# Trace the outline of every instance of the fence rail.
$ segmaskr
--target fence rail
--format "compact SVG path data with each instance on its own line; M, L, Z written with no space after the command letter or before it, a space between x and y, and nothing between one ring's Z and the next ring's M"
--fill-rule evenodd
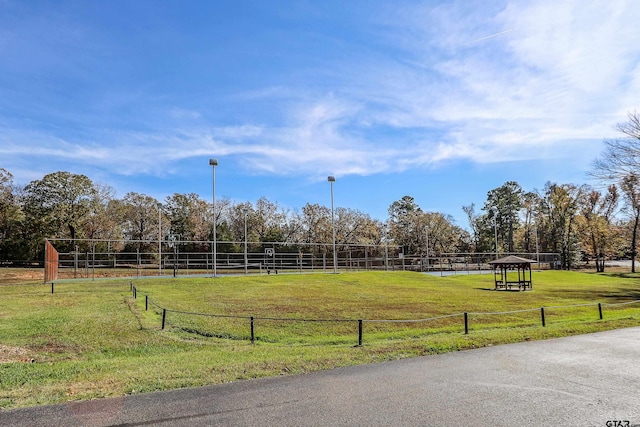
M316 271L332 271L334 267L331 245L322 243L290 242L246 242L248 249L245 256L245 242L231 241L218 241L214 260L212 242L201 241L133 240L50 239L46 241L59 251L59 278L87 278L99 276L128 277L205 274L214 272L214 264L220 274L258 273L282 270L303 272ZM372 244L340 243L336 252L335 268L344 271L381 270L403 270L427 272L467 272L492 269L488 263L496 258L496 253L457 253L405 254L400 246L389 244ZM537 261L537 269L556 269L561 256L556 253L505 253L499 255L517 255Z
M292 342L292 333L296 334L297 338L294 342L304 343L305 337L314 337L320 334L329 335L328 341L332 344L352 344L357 332L357 346L363 346L364 325L370 325L375 333L382 333L373 338L375 340L396 338L404 333L408 336L427 335L444 332L453 333L463 331L468 335L472 325L477 330L499 329L505 322L483 321L494 316L511 316L527 313L533 313L530 317L516 317L518 321L517 326L529 326L540 325L545 328L550 318L555 324L564 321L558 311L567 310L579 310L582 316L578 321L586 319L603 320L606 308L613 309L640 303L640 299L614 303L591 303L557 306L547 306L507 311L485 312L462 312L417 319L358 319L334 318L330 319L239 315L233 315L196 312L169 308L152 299L149 293L141 292L130 281L129 290L136 301L139 294L144 297L145 311L152 310L161 317L160 329L164 330L168 324L183 331L203 336L240 340L250 340L252 344L257 340L264 342ZM429 328L397 330L380 329L386 324L402 324L413 325L431 322L434 326ZM220 322L214 325L199 323L197 319L214 319ZM293 325L299 323L306 324L305 328L301 329L283 324ZM327 334L329 324L336 324L331 334ZM270 321L279 324L273 329L267 326ZM50 288L52 294L57 292L53 281ZM256 335L256 330L260 326L262 331L260 335ZM451 322L455 318L462 319Z
M458 327L449 324L447 329L454 331L459 328L463 328L466 335L470 332L470 316L479 317L511 315L532 312L539 312L539 321L542 327L546 327L549 310L562 310L578 308L596 307L599 320L604 320L603 308L627 305L640 303L640 300L617 303L597 303L542 307L498 312L463 312L418 319L320 319L281 317L261 317L245 315L227 315L184 311L167 308L162 306L151 298L148 293L141 293L145 298L145 310L148 310L149 303L158 309L157 313L161 315L161 329L165 329L167 324L191 333L205 336L249 340L253 343L257 340L255 329L257 322L321 323L354 324L354 329L341 330L342 334L350 335L357 329L358 346L363 346L364 324L397 324L401 323L410 324L423 323L460 317L464 320ZM226 329L207 333L202 325L184 320L180 325L180 319L170 322L166 317L171 314L186 316L222 319L245 320L244 332L235 330L227 325L223 325ZM137 299L138 291L131 281L130 288L133 297ZM274 341L274 338L269 338L265 336L264 341Z

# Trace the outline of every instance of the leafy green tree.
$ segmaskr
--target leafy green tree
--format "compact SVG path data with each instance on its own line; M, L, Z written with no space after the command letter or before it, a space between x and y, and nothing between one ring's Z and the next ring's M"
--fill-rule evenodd
M122 199L123 220L122 227L125 238L130 242L127 246L131 249L136 249L142 251L152 250L157 248L157 243L160 233L163 241L170 232L170 223L166 215L164 207L155 198L142 194L134 192L129 192Z
M266 197L262 197L256 201L255 210L255 220L254 224L256 233L260 242L282 242L284 238L283 230L286 224L287 216L286 212L276 203L269 201Z
M292 227L296 230L294 234L301 243L308 245L307 250L323 253L331 252L333 238L331 212L326 206L315 204L308 204L303 207L301 214L291 216L288 228ZM382 242L384 231L383 223L373 219L368 215L358 210L338 207L335 211L336 244L339 250L344 250L348 244L376 245Z
M419 233L420 243L425 249L422 254L426 255L427 231L428 233L429 255L433 255L447 253L468 252L470 241L470 235L457 225L456 226L452 216L437 212L423 213L420 219L421 228L423 232Z
M523 205L523 196L524 192L519 184L513 181L508 181L500 187L490 190L487 194L487 200L484 205L483 210L493 218L493 208L497 209L497 217L496 217L499 242L502 242L503 248L510 252L515 252L515 246L514 233L520 224L520 211Z
M232 236L232 240L236 243L233 250L240 253L243 249L243 244L245 237L245 210L246 212L246 228L247 234L246 238L248 243L248 250L253 251L258 250L256 246L251 243L257 241L256 227L254 226L255 216L254 208L250 202L233 204L228 210L228 218L229 226Z
M110 186L98 184L95 184L95 192L92 199L89 202L91 206L89 215L83 225L82 235L88 239L107 239L112 240L123 239L121 227L121 223L123 219L122 211L118 202L114 197L115 191Z
M13 182L13 175L5 169L0 168L0 259L19 259L25 255L20 248L23 220L23 213L16 193L16 189Z
M390 237L393 238L396 244L405 248L407 254L414 254L419 252L420 248L420 236L425 234L425 224L420 221L423 213L421 208L418 206L413 197L406 195L399 200L393 202L388 209L390 229Z
M534 192L525 192L522 198L521 221L521 232L516 240L516 250L530 253L534 253L538 249L536 245L538 238L538 216L541 209L541 200L539 195Z
M347 208L337 208L335 221L336 231L336 241L338 245L364 243L372 240L376 240L380 237L375 234L378 230L373 219L368 215L358 210Z
M218 242L233 240L233 235L230 223L229 211L233 205L231 201L228 197L216 198L214 217L215 215L216 233L216 238ZM213 241L213 226L210 227L208 241ZM210 203L208 206L208 211L212 211Z
M545 186L544 194L541 198L542 204L541 215L543 219L542 228L551 247L546 249L561 254L563 268L570 269L581 256L578 234L576 228L576 221L580 205L580 200L585 190L582 186L571 184L557 184L548 182Z
M33 238L31 244L33 249L40 245L45 237L70 239L73 243L68 249L72 249L77 238L86 237L80 235L94 208L92 201L97 198L97 191L93 182L84 175L73 174L68 172L55 172L44 176L41 180L32 181L25 187L24 204L25 219Z
M207 202L203 200L195 193L183 194L176 193L166 199L164 207L169 217L170 223L170 233L180 235L182 241L193 242L186 244L188 249L196 249L207 250L207 244L194 243L206 241L212 229L210 208Z
M298 218L299 228L299 233L301 242L310 245L312 251L318 253L327 253L327 245L331 244L332 240L331 217L331 210L325 206L317 204L311 204L307 203L302 209L302 211Z
M597 272L605 272L605 257L611 253L612 243L616 234L612 227L613 216L618 203L618 191L616 185L610 185L605 195L598 191L585 187L580 205L581 206L577 224L584 237L583 238L584 246L595 260L596 268Z

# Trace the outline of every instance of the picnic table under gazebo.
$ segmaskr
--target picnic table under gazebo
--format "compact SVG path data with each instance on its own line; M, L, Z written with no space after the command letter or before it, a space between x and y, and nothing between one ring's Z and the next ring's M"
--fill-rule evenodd
M511 290L514 286L520 290L532 290L532 277L531 264L537 263L536 261L515 256L507 256L487 263L493 268L494 272L495 290ZM516 276L517 271L517 280L515 280Z

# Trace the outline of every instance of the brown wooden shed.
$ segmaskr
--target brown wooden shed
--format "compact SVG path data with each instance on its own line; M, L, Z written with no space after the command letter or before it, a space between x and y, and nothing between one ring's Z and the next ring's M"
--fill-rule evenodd
M536 261L515 256L507 256L496 260L489 262L494 271L495 290L511 290L514 286L520 290L532 290L532 275L531 264L537 263ZM516 271L517 273L517 281L516 278Z

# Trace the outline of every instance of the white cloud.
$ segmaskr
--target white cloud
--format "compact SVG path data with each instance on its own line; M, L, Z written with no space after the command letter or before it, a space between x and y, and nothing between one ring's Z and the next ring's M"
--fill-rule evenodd
M76 136L60 136L52 132L23 132L16 128L6 128L0 148L3 157L31 154L111 167L121 174L160 174L176 161L197 157L238 156L249 172L272 174L367 174L433 166L443 162L462 159L482 163L572 155L571 150L599 149L592 143L612 135L614 123L624 120L626 111L636 109L640 93L640 52L635 29L640 19L640 9L634 1L595 2L559 1L470 3L465 1L444 3L434 8L429 1L422 8L393 7L367 30L372 42L367 49L326 64L332 75L329 82L313 83L301 89L274 79L227 97L224 101L247 108L238 122L225 125L209 124L207 112L193 106L157 106L172 123L154 123L153 114L140 119L144 130L118 131L105 127L89 144ZM141 101L142 93L133 99L109 98L113 108Z
M481 26L461 8L439 9L430 15L421 15L427 28L430 16L436 15L441 19L436 31L424 30L437 39L430 44L445 49L448 54L432 63L431 69L439 73L439 81L429 87L438 104L431 106L425 105L420 94L404 91L398 95L397 105L404 101L408 109L403 114L408 117L427 117L439 121L445 134L433 142L438 149L419 158L427 162L464 158L479 162L524 159L552 151L540 148L562 145L574 147L610 135L613 123L625 119L618 112L629 108L628 86L619 83L633 80L640 55L640 49L631 33L640 16L640 9L632 2L603 2L586 5L582 2L513 2L492 20ZM413 48L416 57L431 57L420 36ZM472 46L464 41L481 35L485 33ZM554 154L567 155L567 150L556 150Z

